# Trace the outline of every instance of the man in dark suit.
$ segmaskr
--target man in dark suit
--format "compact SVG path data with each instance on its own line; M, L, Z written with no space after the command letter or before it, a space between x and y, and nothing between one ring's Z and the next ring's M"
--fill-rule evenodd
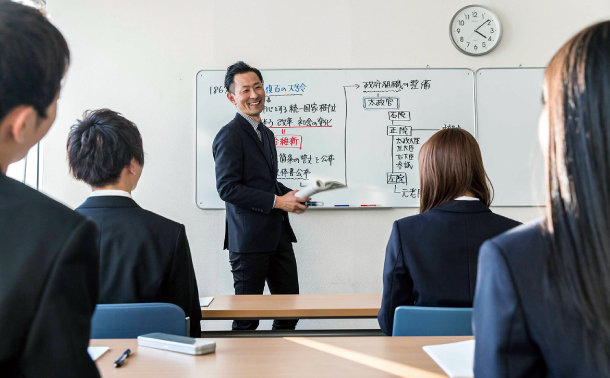
M141 136L135 124L112 110L101 109L84 113L83 120L72 126L68 139L68 156L71 173L78 179L90 185L93 191L90 197L76 210L92 219L100 229L99 245L100 253L100 294L99 303L132 303L163 302L176 304L183 309L190 322L190 337L201 337L200 323L201 317L197 284L185 229L183 225L141 208L131 197L140 177L144 162L144 155Z
M277 157L274 134L261 122L260 114L263 110L266 96L260 71L242 62L238 62L228 68L225 78L227 97L236 107L238 112L234 119L219 131L213 142L213 152L215 161L216 183L219 195L226 204L226 224L224 248L229 250L236 295L253 294L262 294L266 280L271 294L299 294L296 260L292 246L296 239L290 224L287 212L302 213L308 208L301 203L310 199L294 197L295 192L277 181ZM233 330L255 330L258 326L258 320L233 321ZM294 329L298 320L274 320L273 329Z
M0 100L0 376L8 377L100 377L96 367L87 352L90 332L90 323L97 299L98 287L98 253L95 243L97 232L95 225L84 217L23 184L5 176L8 165L21 159L46 133L54 122L61 81L67 69L69 58L69 49L62 35L40 11L10 1L0 0Z

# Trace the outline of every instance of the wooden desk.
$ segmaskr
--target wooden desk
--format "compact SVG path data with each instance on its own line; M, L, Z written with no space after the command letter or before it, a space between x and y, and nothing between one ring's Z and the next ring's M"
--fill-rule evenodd
M322 319L345 318L376 318L381 304L381 294L335 294L331 295L215 295L211 305L201 308L203 320L263 319L290 318L309 319L313 318Z
M415 378L446 377L440 368L421 348L425 345L448 343L472 339L471 337L339 337L337 338L270 338L216 339L216 353L199 356L193 356L143 347L139 349L135 339L106 340L100 339L91 341L91 346L109 346L110 350L100 357L96 363L103 377L145 377L150 378L173 377L249 377L258 378L327 377L331 378L351 377L411 377ZM126 348L131 348L132 354L122 368L113 368L112 364Z

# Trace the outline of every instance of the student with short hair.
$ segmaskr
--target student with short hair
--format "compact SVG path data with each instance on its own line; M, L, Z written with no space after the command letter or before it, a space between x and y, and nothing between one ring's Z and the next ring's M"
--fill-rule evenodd
M387 247L384 268L382 305L377 317L382 331L388 335L392 334L395 308L400 306L459 307L472 307L476 279L478 251L483 242L520 224L513 220L493 213L489 208L492 201L492 189L485 172L479 147L473 136L463 129L446 129L436 133L422 146L419 156L421 201L419 214L395 221Z
M551 60L544 75L543 94L544 109L539 121L539 137L544 156L547 197L546 216L517 228L485 243L481 248L479 264L480 270L474 307L474 320L476 340L474 371L476 377L610 377L610 83L610 20L584 29L562 46Z
M183 225L141 208L131 197L131 193L137 186L144 164L144 154L141 136L135 124L118 113L107 108L85 112L82 119L72 126L68 138L67 147L70 170L73 176L91 186L93 191L89 198L75 210L89 217L98 225L100 232L98 241L100 252L100 304L123 303L166 302L179 305L190 319L190 337L201 337L201 312L197 284L185 229Z
M55 120L61 81L68 69L70 54L68 46L62 35L39 10L5 0L0 0L0 377L100 377L97 369L87 352L89 341L91 320L98 297L98 251L95 243L97 232L95 224L79 214L29 187L6 176L8 165L25 157L28 152L47 132Z

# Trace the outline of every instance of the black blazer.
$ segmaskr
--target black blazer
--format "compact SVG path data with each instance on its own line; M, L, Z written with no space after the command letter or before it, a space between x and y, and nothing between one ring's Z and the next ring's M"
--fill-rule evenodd
M95 244L97 230L95 225L79 214L23 184L0 173L0 377L100 377L97 369L87 352L90 333L90 323L98 296L98 251Z
M197 283L191 258L191 254L184 226L180 224L139 207L135 201L130 198L118 196L100 196L88 198L76 211L88 216L98 225L100 232L98 243L100 251L100 291L99 304L161 302L172 303L181 307L190 319L190 336L201 337L201 311Z
M271 159L267 158L260 139L252 126L238 113L235 118L221 129L216 136L213 143L213 155L215 160L216 186L221 199L226 202L226 218L224 248L234 252L263 252L275 250L279 243L283 220L287 224L292 242L296 242L296 238L290 226L287 213L273 208L274 195L282 196L292 190L277 181L277 154L273 132L265 127L262 136L266 137L271 150Z
M584 352L582 336L583 322L582 318L557 314L565 313L553 300L549 300L543 288L543 278L547 246L542 230L543 220L538 220L519 227L484 243L481 249L479 263L479 276L474 306L474 323L476 340L474 373L476 377L602 377L602 373L593 368L589 357Z
M480 201L453 200L433 209L417 215L395 221L390 239L387 245L383 277L383 292L382 303L378 318L381 330L388 335L392 334L395 308L399 306L410 305L436 307L472 307L476 279L478 252L480 246L484 241L516 226L521 223L493 213Z

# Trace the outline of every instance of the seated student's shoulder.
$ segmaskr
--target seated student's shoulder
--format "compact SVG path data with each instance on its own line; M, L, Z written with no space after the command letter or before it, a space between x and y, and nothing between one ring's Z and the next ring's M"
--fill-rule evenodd
M141 212L141 216L146 222L147 227L158 235L170 236L177 237L180 232L184 229L184 225L165 217L148 210L139 207L138 211Z
M487 241L481 246L481 254L500 253L508 262L533 262L533 259L543 257L546 251L546 244L544 234L544 218L539 218L511 229Z
M52 230L56 231L62 229L69 231L83 223L94 225L86 217L74 211L66 206L28 186L11 178L5 176L0 178L0 199L4 203L0 207L5 215L18 216L26 217L25 227L36 228L35 226L39 226L41 232L49 233ZM46 224L48 228L40 227Z
M422 230L426 230L426 228L437 223L439 219L439 215L433 209L422 213L402 218L395 221L395 223L401 231L407 230L412 234Z

